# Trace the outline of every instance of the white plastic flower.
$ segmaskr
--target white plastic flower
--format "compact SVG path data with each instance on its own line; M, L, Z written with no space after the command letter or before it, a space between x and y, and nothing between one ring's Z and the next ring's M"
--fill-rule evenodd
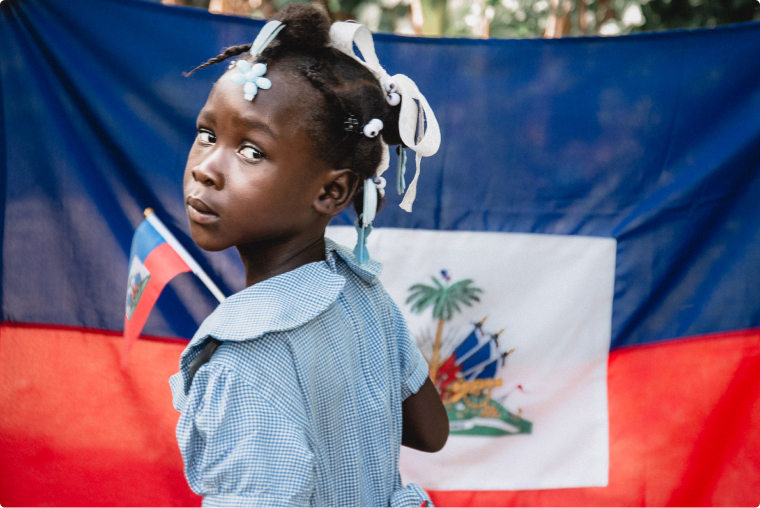
M236 84L243 84L244 98L247 100L252 101L259 89L269 89L272 85L271 81L267 78L263 77L267 69L266 64L262 63L257 63L252 66L248 61L242 60L238 60L234 65L240 74L233 74L231 77L232 82Z

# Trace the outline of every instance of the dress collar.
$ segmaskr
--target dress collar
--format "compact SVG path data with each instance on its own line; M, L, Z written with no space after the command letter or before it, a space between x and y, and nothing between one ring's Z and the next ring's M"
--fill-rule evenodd
M326 249L326 262L332 271L337 271L335 260L339 258L358 276L367 283L371 283L375 281L382 271L382 264L375 260L371 259L366 263L360 265L357 261L352 250L325 237Z
M345 283L345 278L338 273L338 264L343 263L366 283L374 283L383 267L379 262L372 260L362 265L358 264L351 250L326 238L326 261L313 262L253 285L227 298L202 324L194 336L190 346L197 344L209 336L226 341L242 341L254 339L269 333L294 329L310 321L326 310L338 297Z
M180 361L180 372L171 378L170 382L174 396L174 405L177 410L182 411L186 403L186 396L190 388L189 364L203 345L208 336L219 340L239 342L258 338L268 333L291 330L303 325L320 315L336 301L346 281L339 273L339 264L345 265L363 281L368 284L375 282L382 268L379 262L372 260L362 265L358 264L351 250L326 238L326 260L311 263L253 285L231 296L218 306L213 313L206 318L182 354Z

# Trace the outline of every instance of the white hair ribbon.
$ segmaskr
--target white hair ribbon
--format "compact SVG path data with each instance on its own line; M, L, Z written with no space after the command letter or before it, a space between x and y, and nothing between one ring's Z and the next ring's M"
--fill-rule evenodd
M434 155L439 150L441 139L440 129L434 114L424 95L420 92L413 80L402 74L391 76L382 68L376 55L372 34L366 26L352 22L335 22L330 29L330 38L333 47L353 58L369 69L382 85L390 80L397 85L396 93L402 98L399 118L399 131L401 139L405 146L416 152L416 173L400 205L406 212L411 212L416 195L417 183L419 178L421 158ZM389 162L388 146L383 143L383 157L377 171L378 177L388 168ZM363 59L354 53L354 43L359 50Z

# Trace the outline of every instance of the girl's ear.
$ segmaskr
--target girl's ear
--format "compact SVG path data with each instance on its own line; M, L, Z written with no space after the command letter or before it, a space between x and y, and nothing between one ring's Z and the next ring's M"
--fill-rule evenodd
M332 169L327 171L322 188L314 203L314 207L317 212L325 215L332 216L336 215L350 203L358 184L358 176L349 168L342 169Z

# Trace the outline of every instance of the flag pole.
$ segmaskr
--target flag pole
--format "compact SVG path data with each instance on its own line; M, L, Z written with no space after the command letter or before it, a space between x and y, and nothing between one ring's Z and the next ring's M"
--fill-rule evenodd
M189 266L191 270L204 284L217 299L220 303L225 300L225 296L205 272L166 227L155 214L153 208L146 208L144 211L145 218L159 234L177 253L184 262Z

